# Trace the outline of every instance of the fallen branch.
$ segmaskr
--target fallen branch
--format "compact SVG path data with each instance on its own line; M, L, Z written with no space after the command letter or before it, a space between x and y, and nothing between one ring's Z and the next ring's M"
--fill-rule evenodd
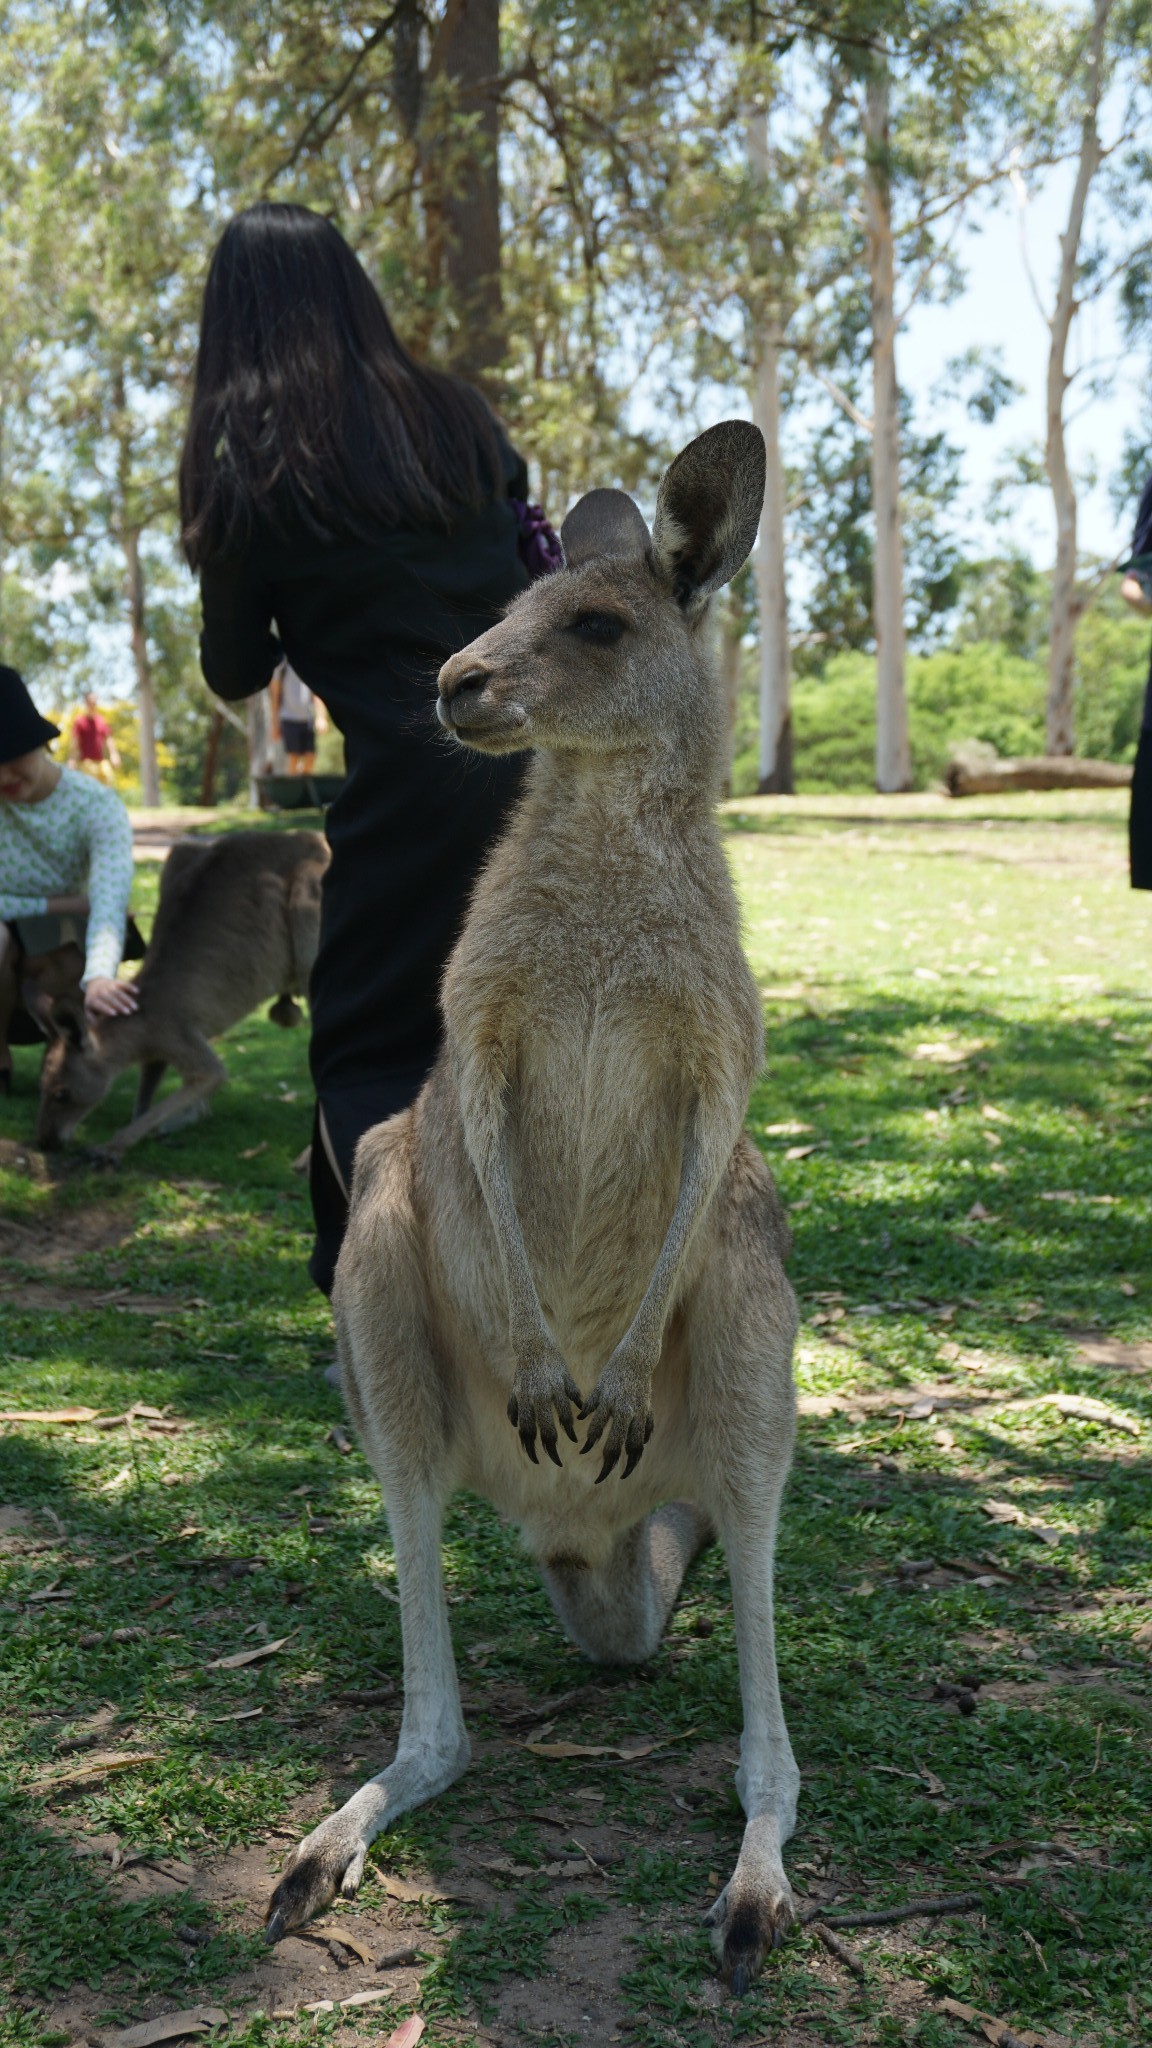
M1065 756L999 759L990 748L975 745L960 749L946 767L944 780L949 794L954 797L993 794L1017 790L1050 791L1083 788L1129 787L1132 779L1131 765Z
M836 1914L827 1918L827 1925L832 1928L844 1926L879 1926L893 1924L917 1917L926 1916L936 1917L966 1913L980 1909L985 1903L983 1895L976 1893L959 1894L911 1901L901 1906L869 1911Z
M409 1944L389 1951L377 1960L376 1967L378 1971L415 1964L426 1951L416 1944Z
M810 1930L821 1942L831 1955L859 1979L863 1980L866 1973L863 1961L858 1953L838 1938L834 1932L820 1921L812 1921Z

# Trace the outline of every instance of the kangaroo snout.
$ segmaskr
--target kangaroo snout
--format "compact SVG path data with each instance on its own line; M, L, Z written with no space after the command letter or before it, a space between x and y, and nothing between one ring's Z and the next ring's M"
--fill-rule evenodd
M477 659L474 648L465 648L449 659L440 670L438 680L437 718L442 726L465 742L482 743L487 739L508 741L518 735L527 722L527 714L522 704L499 696L499 673Z

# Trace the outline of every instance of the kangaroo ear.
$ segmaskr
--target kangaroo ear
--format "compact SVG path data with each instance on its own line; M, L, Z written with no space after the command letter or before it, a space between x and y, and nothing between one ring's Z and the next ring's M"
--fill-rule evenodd
M567 568L574 568L596 558L615 557L642 557L650 552L651 540L644 518L634 501L623 490L594 489L582 497L567 515L560 530Z
M65 1039L74 1050L85 1051L88 1045L88 1027L83 1002L70 995L60 995L51 1004L48 1017L49 1029L52 1035Z
M653 530L653 544L658 569L671 582L678 604L691 617L699 614L710 595L731 579L752 551L763 503L766 473L765 443L759 429L744 421L730 420L713 427L691 442L672 462L661 481Z
M35 980L24 980L21 984L21 999L24 1009L33 1020L45 1038L50 1039L56 1035L52 1018L52 997Z

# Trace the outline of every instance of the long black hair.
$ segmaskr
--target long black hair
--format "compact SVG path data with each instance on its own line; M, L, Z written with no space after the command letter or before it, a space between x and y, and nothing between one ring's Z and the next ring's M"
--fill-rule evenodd
M502 437L484 399L460 380L417 364L397 338L379 295L352 250L329 220L300 206L262 202L238 214L223 232L208 273L190 414L180 468L180 505L184 551L193 568L244 541L257 521L278 528L293 514L320 538L361 531L373 525L449 525L461 507L477 507L504 493Z

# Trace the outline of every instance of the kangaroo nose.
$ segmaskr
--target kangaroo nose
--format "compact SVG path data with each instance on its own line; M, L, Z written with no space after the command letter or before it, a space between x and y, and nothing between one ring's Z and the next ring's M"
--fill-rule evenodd
M455 721L449 707L458 699L478 696L490 678L491 671L476 663L456 669L454 661L447 662L439 675L439 695L437 705L437 716L441 724L451 727Z

